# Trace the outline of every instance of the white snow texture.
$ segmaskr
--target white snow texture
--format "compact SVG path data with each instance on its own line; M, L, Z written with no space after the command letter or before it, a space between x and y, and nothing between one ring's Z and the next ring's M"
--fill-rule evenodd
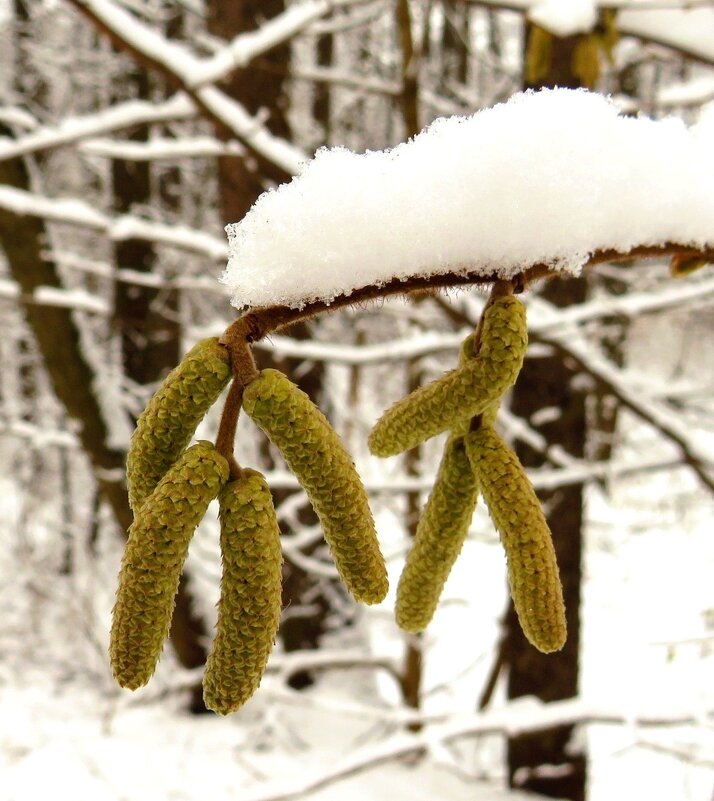
M598 14L596 0L539 0L530 9L528 15L531 21L551 32L558 37L563 37L591 31L594 27L597 21Z
M240 309L279 305L299 308L314 300L328 302L366 286L418 275L427 276L455 272L511 277L532 264L545 263L575 275L594 251L611 248L624 253L636 246L650 246L673 242L702 248L714 244L714 150L711 146L711 126L703 123L689 128L678 118L655 120L620 116L615 105L603 96L581 90L556 89L516 94L508 102L468 117L440 118L411 140L390 150L356 154L344 148L320 149L291 182L263 194L240 222L227 226L230 259L221 280L231 289L233 305Z

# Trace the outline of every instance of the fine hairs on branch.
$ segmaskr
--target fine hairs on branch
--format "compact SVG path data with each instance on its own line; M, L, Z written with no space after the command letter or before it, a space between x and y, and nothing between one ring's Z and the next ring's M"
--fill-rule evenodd
M355 599L374 605L387 596L387 574L367 496L352 459L326 417L288 377L273 369L258 370L251 345L271 333L321 313L397 294L408 295L470 285L491 285L490 295L476 329L463 343L458 367L398 402L376 423L368 442L375 456L393 456L445 431L450 431L435 484L425 507L397 591L396 622L409 633L423 630L433 617L443 587L466 536L478 495L482 495L506 552L511 593L521 626L528 640L544 654L562 649L566 636L563 595L551 534L533 489L518 458L493 428L503 394L515 383L524 360L528 339L524 304L517 298L533 281L557 277L548 265L534 265L510 280L473 273L414 277L359 289L352 294L295 308L284 306L252 309L228 327L221 338L199 341L164 382L139 419L127 458L129 495L135 516L122 564L111 632L110 654L114 675L121 686L134 689L148 682L155 669L170 626L178 583L191 537L212 499L219 498L223 573L216 634L204 677L204 701L217 714L229 714L242 706L258 688L276 637L280 614L282 557L278 524L269 487L260 472L240 466L234 457L234 441L241 408L276 446L305 491L318 516L340 576ZM660 247L640 247L626 254L604 251L592 255L587 266L637 257L672 256L677 275L686 272L680 266L714 259L714 253L670 244ZM188 448L195 429L232 377L214 445L204 441Z

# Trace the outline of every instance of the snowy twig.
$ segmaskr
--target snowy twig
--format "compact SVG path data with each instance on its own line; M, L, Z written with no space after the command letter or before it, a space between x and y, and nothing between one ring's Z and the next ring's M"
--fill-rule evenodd
M201 230L189 228L188 226L163 224L132 215L113 217L100 211L90 203L76 199L54 199L9 186L0 186L0 207L16 214L42 218L47 221L88 228L105 234L113 241L122 241L134 239L144 240L208 257L216 261L225 261L228 247L224 241Z
M276 782L271 786L244 797L242 801L285 801L322 788L340 780L396 759L413 754L428 754L436 743L441 745L466 737L499 734L510 736L549 729L556 726L594 724L626 724L644 727L679 726L698 722L702 716L687 712L679 714L668 711L658 714L648 711L641 714L628 714L604 704L590 704L580 698L544 704L533 699L524 699L499 710L495 710L482 715L431 726L414 735L401 734L384 741L355 750L346 758L323 771L312 775L291 776L289 782ZM714 712L710 711L705 714L710 717Z
M386 297L475 285L485 286L502 279L498 272L486 272L476 267L469 271L465 267L456 271L433 275L415 275L405 279L395 278L378 285L363 286L346 295L339 295L330 301L320 300L305 304L299 308L287 306L274 306L255 309L246 313L234 325L248 325L252 332L250 341L254 342L274 332L322 313ZM627 262L635 259L654 258L665 258L680 254L714 262L714 248L702 249L674 242L668 242L658 246L637 246L624 253L609 249L593 252L583 267L588 268L606 262ZM524 287L537 280L557 277L560 273L548 264L538 263L526 268L512 279L515 284Z
M34 126L30 132L16 139L6 137L0 138L0 161L11 159L64 146L94 137L106 135L141 124L186 120L195 118L198 112L196 105L184 93L178 93L171 98L161 103L133 100L121 103L93 114L66 118L54 126Z
M250 149L277 168L279 177L284 180L292 176L307 156L301 150L286 140L272 134L259 119L250 115L242 105L211 84L205 84L195 87L194 80L204 72L204 62L196 57L185 47L169 40L110 0L67 0L92 22L98 30L108 35L116 45L161 74L178 88L185 91L206 115L226 128ZM253 53L253 58L262 52L256 47ZM267 38L265 44L266 50L273 39Z
M714 493L714 478L710 474L711 462L706 454L702 453L684 427L679 424L660 404L641 397L630 390L614 368L601 356L590 351L574 338L571 334L549 337L540 334L540 340L552 345L575 361L579 369L588 374L604 387L617 399L619 403L655 429L667 440L673 443L681 453L682 461L690 467L710 492Z

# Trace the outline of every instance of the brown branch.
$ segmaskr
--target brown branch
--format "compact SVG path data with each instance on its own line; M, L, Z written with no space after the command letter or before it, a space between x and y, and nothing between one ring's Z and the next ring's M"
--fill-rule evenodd
M244 389L259 374L248 341L248 334L251 329L249 319L242 318L230 327L221 339L221 343L228 349L234 378L224 406L215 443L216 450L228 460L231 480L235 480L243 474L234 456L234 442Z
M432 290L442 290L479 285L486 286L500 281L501 277L495 272L483 274L480 270L463 268L439 275L425 276L418 275L404 280L396 278L379 285L373 284L358 288L350 294L338 296L330 302L324 301L315 301L298 308L281 305L255 308L234 322L225 333L228 337L234 327L247 327L247 342L255 342L272 333L304 320L308 320L320 314L396 295L405 295ZM583 268L589 268L605 262L620 262L638 259L665 258L678 254L695 257L714 262L714 248L699 249L672 241L660 246L640 246L623 253L611 248L594 252ZM523 290L536 280L556 278L564 273L542 263L537 263L525 269L511 280Z

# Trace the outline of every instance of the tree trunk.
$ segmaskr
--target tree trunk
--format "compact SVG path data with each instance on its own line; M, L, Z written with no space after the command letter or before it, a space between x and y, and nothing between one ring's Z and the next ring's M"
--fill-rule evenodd
M540 493L552 533L562 578L569 639L561 652L543 655L528 643L521 631L512 603L507 614L504 659L508 673L507 694L509 699L532 695L548 702L578 695L583 501L582 484ZM553 446L559 446L576 459L584 457L586 438L586 392L577 381L578 373L557 354L541 358L527 359L513 393L512 411L524 419ZM551 797L584 801L586 785L586 757L578 748L570 748L574 726L558 726L541 732L513 737L508 740L508 766L510 786ZM579 84L571 69L573 51L578 37L554 38L549 73L535 88L558 86L576 88ZM540 294L555 306L567 306L583 302L586 296L586 281L582 278L551 280ZM520 442L516 451L526 468L543 465L543 456ZM535 415L543 408L557 408L559 417L540 423Z
M242 104L252 114L267 113L266 125L273 134L290 139L287 111L286 81L290 60L290 44L284 44L259 57L244 68L237 70L220 84L228 95ZM302 605L308 591L311 596L309 605L315 608L314 614L289 616L281 625L279 635L287 651L317 648L327 625L327 616L332 606L329 595L315 588L315 579L299 566L286 561L283 580L283 604L286 608ZM219 190L222 220L226 224L241 220L270 181L281 182L288 178L266 160L255 157L244 158L225 156L218 159ZM239 0L229 3L218 0L207 0L208 30L214 35L228 41L239 33L256 30L261 23L284 11L286 7L284 0ZM307 370L297 371L303 362L294 358L275 361L263 352L260 367L276 367L290 375L300 374L299 387L317 402L322 392L323 365L317 362ZM312 684L312 676L304 671L290 677L290 685L297 690ZM301 324L291 327L290 335L297 339L310 339L310 324ZM317 525L317 517L308 505L300 514L301 524ZM329 130L329 104L324 97L320 107L325 116L320 122ZM285 491L273 492L276 508L291 494ZM281 522L282 534L288 537L295 533L287 522ZM218 124L215 136L223 139L230 138L230 134Z
M90 464L101 493L109 505L124 536L133 522L125 482L125 452L108 447L109 431L98 399L94 391L96 376L82 349L80 332L70 309L40 305L32 302L32 294L40 287L63 288L56 264L42 255L49 237L41 218L22 216L0 208L0 246L6 254L10 274L21 288L23 307L28 324L35 338L57 399L62 403L68 416L77 423L77 435ZM185 645L183 617L190 608L186 580L182 579L179 587L174 625L171 632L171 639L182 662L188 653ZM0 184L31 191L30 180L25 164L19 159L0 162ZM11 136L11 131L0 125L0 135Z

